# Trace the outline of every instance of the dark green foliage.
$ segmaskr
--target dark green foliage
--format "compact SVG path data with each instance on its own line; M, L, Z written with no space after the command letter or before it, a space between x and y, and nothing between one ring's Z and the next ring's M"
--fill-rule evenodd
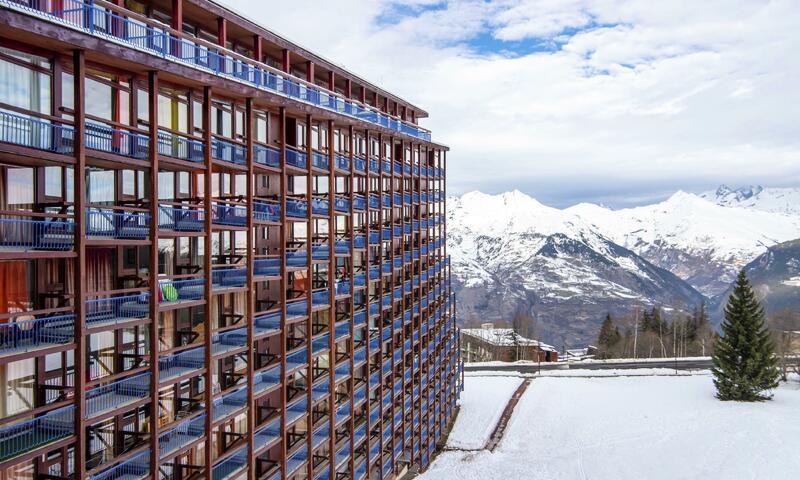
M598 354L599 358L611 358L613 349L618 345L621 339L621 335L610 314L607 315L601 326L600 332L598 338Z
M764 311L751 286L744 271L741 271L725 309L725 319L721 326L723 335L716 343L714 349L712 371L718 398L722 400L759 401L771 398L769 391L777 387L779 374L774 348L769 332L766 327Z

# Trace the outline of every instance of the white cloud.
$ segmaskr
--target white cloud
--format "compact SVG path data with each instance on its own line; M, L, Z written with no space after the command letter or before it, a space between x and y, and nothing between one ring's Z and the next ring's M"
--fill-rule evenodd
M434 139L449 145L449 188L456 192L478 188L490 191L518 189L558 204L593 198L601 201L638 198L675 189L706 189L718 183L761 183L772 185L800 183L800 87L800 63L796 60L800 45L800 11L795 0L751 1L722 0L654 2L650 0L508 0L493 2L471 0L339 1L335 2L295 1L292 8L267 8L258 0L225 0L246 15L421 106L432 114L423 124L434 131ZM562 48L545 51L521 48L558 43Z

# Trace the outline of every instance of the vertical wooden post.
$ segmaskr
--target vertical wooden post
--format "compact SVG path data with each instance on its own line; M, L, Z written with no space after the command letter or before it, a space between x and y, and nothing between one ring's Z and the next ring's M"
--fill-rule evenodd
M307 392L307 402L308 406L307 421L311 425L312 417L311 413L313 401L312 393L313 375L313 350L312 346L313 326L313 280L314 276L313 267L313 240L315 233L313 214L313 181L314 175L313 171L312 124L313 118L309 113L306 117L306 154L307 158L306 167L309 172L306 176L307 226L306 232L307 236L307 307L308 315L306 321L306 345L308 366L306 371L308 387ZM313 478L313 462L309 456L307 467L307 474L309 479ZM308 452L312 451L313 438L310 431L306 439Z
M182 31L183 19L183 0L172 0L172 18L171 25L174 30Z
M227 44L227 20L222 17L217 17L218 33L218 38L217 40L219 45L225 48Z
M287 327L286 323L287 313L287 302L288 278L286 256L287 229L288 229L286 212L287 206L287 189L288 177L286 169L286 155L287 151L286 144L287 137L286 132L286 107L281 107L279 111L280 126L279 130L281 151L280 199L281 203L280 216L280 240L281 284L281 347L281 396L282 402L280 410L281 420L281 437L280 459L281 471L286 472L287 449L286 440L286 413L287 401L286 368L287 338Z
M248 446L247 459L248 471L247 478L251 480L255 479L254 435L256 426L254 392L254 314L255 310L254 253L255 244L253 219L254 213L254 205L253 201L255 176L254 168L253 135L253 98L247 98L245 115L246 155L247 172L246 185L247 207L247 231L246 235L247 253L246 257L247 271L246 312L247 324L247 441Z
M335 327L337 319L336 308L336 252L335 248L336 226L335 193L336 188L334 142L334 123L330 119L327 123L327 133L329 169L328 173L329 185L328 200L329 204L328 233L329 256L328 273L329 295L329 360L329 388L331 392L329 396L329 411L332 412L329 419L330 442L329 479L333 480L335 473L335 456L336 452L335 429L335 380L336 348Z
M315 80L315 66L313 62L311 61L307 61L306 64L307 64L306 69L306 81L313 84Z
M77 428L75 448L75 478L84 478L87 470L86 466L88 443L86 433L86 416L85 403L86 383L88 375L88 349L90 344L86 329L86 318L85 303L87 290L86 273L86 192L85 117L85 51L75 49L73 53L74 95L74 136L73 143L75 163L74 172L74 207L76 263L74 270L75 343L76 347L74 356L75 378L74 382L75 396L75 424Z
M205 279L204 290L206 301L205 309L204 342L205 349L204 353L206 370L204 399L206 406L205 429L205 469L206 477L210 479L213 462L213 434L212 430L213 416L213 374L212 353L213 319L211 318L212 304L214 300L212 288L213 266L213 206L212 202L213 174L211 115L212 89L207 85L204 89L203 110L203 130L205 172L204 181L204 203L206 211L205 221L204 270Z
M253 56L256 61L261 62L263 61L263 48L261 36L257 34L253 34Z
M149 71L148 76L148 91L149 137L148 154L151 162L149 180L150 202L150 240L149 278L150 296L149 314L151 319L150 328L148 332L150 347L150 371L151 375L150 384L151 391L150 412L150 443L151 447L150 462L150 471L154 478L157 474L159 465L158 445L159 409L159 333L159 299L160 289L158 279L159 272L158 255L158 171L159 167L158 148L158 75L156 71Z
M291 52L287 49L283 49L282 54L282 70L287 73L291 73Z

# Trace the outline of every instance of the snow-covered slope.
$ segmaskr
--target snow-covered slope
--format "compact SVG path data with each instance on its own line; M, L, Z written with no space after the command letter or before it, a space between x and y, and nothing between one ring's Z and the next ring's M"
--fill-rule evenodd
M721 206L691 193L678 192L664 202L635 208L614 210L591 204L580 204L564 210L549 207L518 191L496 195L473 192L448 200L448 251L452 258L462 320L507 320L522 309L538 319L539 336L550 342L590 338L596 335L596 324L607 311L628 314L636 305L657 305L668 308L688 309L703 300L701 294L712 297L726 291L738 270L776 244L800 237L800 215Z
M597 325L606 312L627 313L637 305L661 305L678 308L698 304L703 297L690 286L671 273L652 264L631 251L609 240L594 227L573 213L545 206L520 192L515 191L495 196L474 192L450 201L448 217L448 246L459 295L461 318L465 320L507 320L519 311L528 312L538 320L538 336L550 341L582 342L595 337Z
M722 185L714 191L702 193L700 197L722 206L751 209L777 213L783 213L796 216L800 215L800 188L767 188L760 186L750 186L733 189L726 185Z
M736 271L775 244L800 237L800 216L750 209L724 207L692 194L679 191L663 202L651 205L621 210L612 210L589 204L580 204L566 210L594 226L603 234L617 243L633 250L651 262L681 277L707 295L714 295L724 291L733 279Z

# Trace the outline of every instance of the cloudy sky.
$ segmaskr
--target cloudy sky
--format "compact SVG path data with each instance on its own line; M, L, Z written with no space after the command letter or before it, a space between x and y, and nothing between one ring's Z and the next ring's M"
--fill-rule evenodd
M516 188L556 207L589 200L617 207L646 203L666 197L677 189L700 192L724 183L734 186L756 183L771 186L800 186L800 11L797 0L752 1L734 0L504 0L500 1L364 0L292 0L290 9L261 0L219 0L269 28L429 110L431 117L422 123L433 130L434 139L450 146L447 183L451 194L478 189L492 194Z

